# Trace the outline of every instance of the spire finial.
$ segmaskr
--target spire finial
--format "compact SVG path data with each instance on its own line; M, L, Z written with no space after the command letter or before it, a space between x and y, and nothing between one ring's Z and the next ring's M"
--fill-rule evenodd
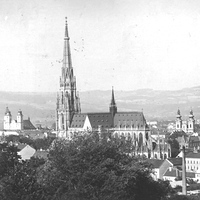
M65 17L65 38L63 39L68 40L70 39L68 33L68 28L67 17Z

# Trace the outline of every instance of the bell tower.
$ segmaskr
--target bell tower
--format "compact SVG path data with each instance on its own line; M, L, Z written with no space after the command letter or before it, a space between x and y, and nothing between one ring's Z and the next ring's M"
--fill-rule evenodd
M63 61L61 70L60 83L60 89L57 95L56 114L56 127L57 135L61 137L67 137L67 131L70 126L73 116L76 113L80 113L81 109L80 108L80 100L78 94L77 96L76 87L76 78L74 75L72 64L71 54L70 47L68 29L67 18L65 18L66 20L65 27L64 46L63 57Z
M188 132L189 132L193 133L195 130L194 131L195 121L193 113L193 110L191 109L190 111L188 123Z
M180 117L182 117L180 113L180 110L178 109L176 117L176 126L175 130L178 131L182 131L182 118Z

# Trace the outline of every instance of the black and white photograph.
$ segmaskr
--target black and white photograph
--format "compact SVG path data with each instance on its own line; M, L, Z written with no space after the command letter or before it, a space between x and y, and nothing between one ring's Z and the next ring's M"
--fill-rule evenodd
M0 141L0 200L200 200L200 0L179 0L0 0Z

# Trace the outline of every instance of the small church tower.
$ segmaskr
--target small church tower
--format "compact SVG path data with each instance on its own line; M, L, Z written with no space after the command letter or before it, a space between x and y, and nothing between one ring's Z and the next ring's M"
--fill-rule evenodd
M195 121L192 109L191 108L188 122L188 132L192 132L192 134L195 130L194 131Z
M180 113L180 111L178 108L176 119L176 131L182 131L182 118L180 117L182 117Z
M61 69L60 86L60 90L57 96L56 115L56 129L58 136L63 137L67 137L67 131L70 126L72 119L74 114L79 113L80 113L81 109L80 108L80 101L76 91L76 78L74 75L73 71L71 55L70 46L69 40L70 40L68 32L67 17L66 19L65 30L64 45L63 60L63 64Z
M9 130L10 129L10 125L12 120L12 116L10 111L9 110L7 106L6 109L4 117L4 130Z
M21 110L19 110L17 114L17 125L16 129L18 130L22 130L23 128L23 115Z

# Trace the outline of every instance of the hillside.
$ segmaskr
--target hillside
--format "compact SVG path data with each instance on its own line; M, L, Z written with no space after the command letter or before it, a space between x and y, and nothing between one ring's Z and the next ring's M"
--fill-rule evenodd
M156 119L160 120L164 120L168 119L171 120L175 119L176 112L179 107L184 120L186 118L189 112L190 108L192 108L194 112L195 118L200 118L200 87L194 87L175 91L161 91L149 89L138 90L132 91L115 91L115 97L118 109L118 111L139 111L143 110L147 120L152 120ZM0 92L1 97L0 100L0 119L3 120L3 118L6 106L8 106L11 111L14 119L19 109L23 110L24 118L30 117L33 123L41 122L44 125L49 125L55 121L56 93L31 93L25 92L21 93L9 92ZM111 91L88 91L84 92L80 92L81 106L82 112L103 112L108 111L111 97Z

